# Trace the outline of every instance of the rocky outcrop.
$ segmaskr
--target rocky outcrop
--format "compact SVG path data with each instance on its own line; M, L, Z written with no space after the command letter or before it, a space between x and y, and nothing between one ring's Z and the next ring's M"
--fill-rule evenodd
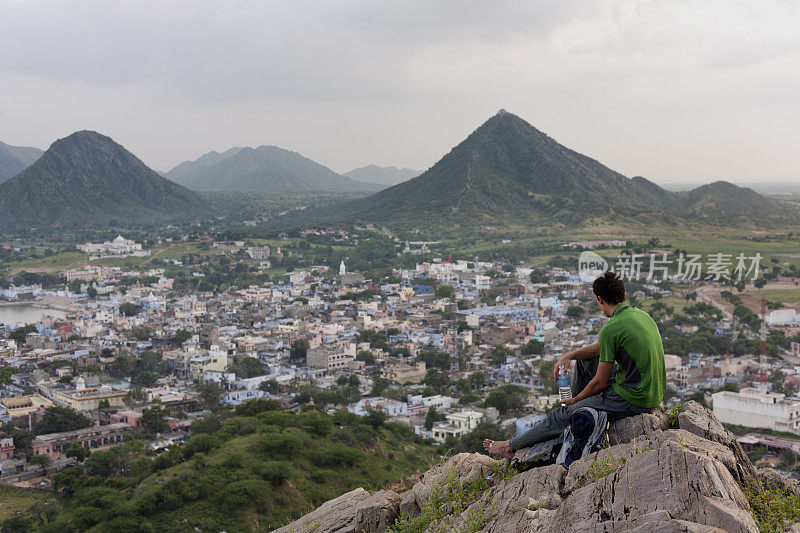
M625 418L611 424L607 433L611 445L624 444L636 439L640 439L648 436L653 433L663 431L669 428L668 417L662 408L654 409L652 413L648 413L632 417Z
M392 491L382 490L371 495L362 488L358 488L335 499L325 503L310 513L295 521L274 531L278 533L321 533L326 532L349 533L376 533L385 531L395 521L399 514L400 497Z
M759 531L739 483L755 477L767 486L800 494L800 485L769 469L756 471L734 436L719 423L710 411L690 401L682 413L670 417L661 410L618 421L609 428L609 446L574 463L567 469L558 465L544 466L517 473L508 470L508 461L493 459L481 454L459 454L429 471L404 495L381 491L371 495L360 489L347 493L278 531L329 532L384 531L398 517L433 517L421 526L430 531L533 532L564 533L576 531L607 532L707 532L718 531L752 533ZM465 500L463 487L476 485L477 480L482 489Z
M479 477L484 478L490 478L498 468L499 462L485 455L462 453L456 455L446 462L433 468L424 474L422 478L404 495L400 505L401 512L407 515L418 513L430 496L433 490L446 490L453 480L457 480L461 485L466 484Z
M678 416L679 427L705 439L720 443L731 450L735 455L738 467L737 471L733 476L739 481L756 476L756 470L739 443L731 432L725 429L712 413L695 401L691 401L684 404L684 409Z
M800 497L800 482L786 477L775 470L771 468L758 469L758 477L766 488L774 490L780 490L794 495Z
M726 453L714 443L701 439L693 439L691 434L678 430L668 430L646 439L612 447L582 459L571 466L564 487L569 495L552 520L548 531L558 532L577 531L619 531L633 527L655 513L665 518L721 528L729 532L757 532L758 528L750 514L748 504L741 490L726 466L717 457ZM611 473L597 479L597 475Z

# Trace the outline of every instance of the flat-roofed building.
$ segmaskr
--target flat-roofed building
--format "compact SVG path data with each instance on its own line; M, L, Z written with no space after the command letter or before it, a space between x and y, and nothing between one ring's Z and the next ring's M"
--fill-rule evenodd
M13 457L15 449L15 445L12 437L3 433L0 433L0 459L10 459Z
M738 392L723 391L712 394L713 410L715 415L721 422L748 427L769 429L800 434L800 402L786 399L784 394L763 392L753 388L745 388Z
M55 460L61 458L70 444L78 444L86 448L106 448L121 444L125 436L132 428L128 423L115 423L102 426L95 426L71 431L41 435L35 438L32 444L33 455L46 455Z
M328 370L332 370L344 368L355 359L351 354L334 351L330 351L324 348L314 348L307 351L307 365L314 368L322 368Z
M31 431L33 426L44 413L47 408L54 406L52 401L38 394L32 395L18 396L2 398L0 401L0 411L4 420L9 421L17 427L26 427Z
M434 423L431 431L433 439L440 443L444 443L448 437L459 438L465 435L477 427L477 425L484 419L484 414L480 412L471 410L464 410L457 413L447 414L445 422L438 422Z
M106 386L99 387L88 387L80 389L55 389L51 390L51 394L54 400L71 407L77 411L89 411L99 409L100 402L107 402L109 407L118 407L126 405L124 399L127 393L122 391L116 391Z
M388 365L381 371L381 377L389 380L395 383L404 384L408 382L417 384L422 382L425 378L427 369L424 360L411 365L401 363Z

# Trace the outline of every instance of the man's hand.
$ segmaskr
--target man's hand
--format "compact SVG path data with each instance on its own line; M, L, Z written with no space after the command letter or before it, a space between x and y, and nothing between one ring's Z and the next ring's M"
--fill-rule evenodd
M560 405L566 407L572 406L573 405L579 401L575 398L567 398L569 399L562 400L560 401Z
M556 362L554 366L554 380L557 385L559 369L561 365L564 365L569 372L571 364L571 355L569 352Z

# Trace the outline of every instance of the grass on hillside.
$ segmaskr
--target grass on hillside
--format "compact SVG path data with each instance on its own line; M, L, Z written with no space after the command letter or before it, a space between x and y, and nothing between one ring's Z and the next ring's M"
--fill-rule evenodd
M24 512L36 504L49 505L54 505L56 498L53 494L36 490L27 489L4 486L0 486L0 521L5 520L13 516L16 511Z
M786 530L786 527L800 520L800 496L778 489L771 489L765 486L761 481L751 479L741 485L742 490L751 507L751 512L761 533L780 533Z
M771 302L780 302L786 307L800 307L800 288L795 289L766 289L760 290L756 289L752 290L747 290L742 294L750 297L756 301L760 301L762 297Z
M209 416L193 424L194 434L186 444L154 456L139 440L105 452L94 452L82 466L69 469L54 476L54 485L62 494L56 515L45 521L32 512L13 519L25 521L32 531L148 531L152 532L205 531L251 532L273 529L299 517L321 504L359 486L372 491L398 482L428 468L439 456L435 448L424 444L407 426L385 421L379 416L360 417L343 411L333 416L314 410L293 414L276 409L276 402L253 400L232 411Z
M665 306L673 308L675 312L682 312L685 307L695 303L676 296L667 296L669 297L664 297L659 300L652 299L647 299L636 303L636 306L645 311L650 312L653 306L657 301L663 303Z
M36 259L27 259L14 263L6 263L14 271L43 272L54 272L72 268L81 267L89 263L89 256L81 252L66 252L60 253L47 257Z

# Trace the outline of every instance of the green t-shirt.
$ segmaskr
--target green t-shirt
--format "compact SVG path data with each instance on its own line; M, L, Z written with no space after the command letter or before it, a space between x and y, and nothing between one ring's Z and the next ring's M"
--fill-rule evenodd
M660 334L657 325L647 313L624 302L617 306L609 321L602 328L599 335L599 361L604 362L614 362L618 364L616 373L611 380L614 391L629 402L643 408L650 408L660 405L665 391L666 379L664 351Z

